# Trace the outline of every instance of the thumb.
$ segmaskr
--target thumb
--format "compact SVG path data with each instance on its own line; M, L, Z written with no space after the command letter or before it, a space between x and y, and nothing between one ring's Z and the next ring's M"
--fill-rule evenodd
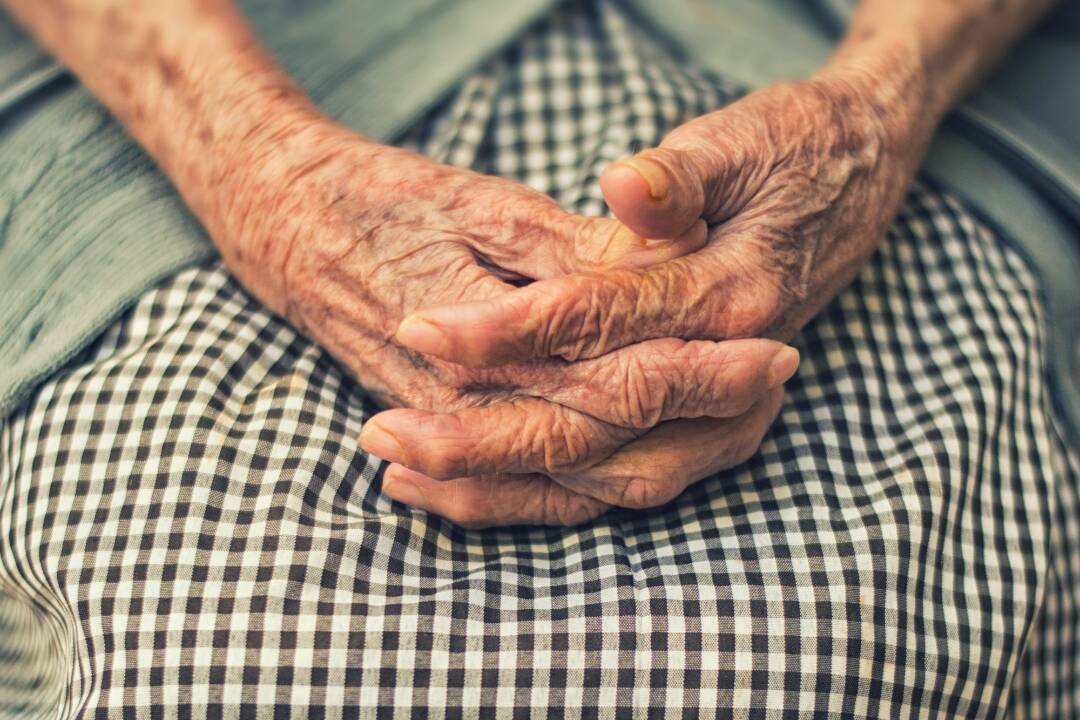
M600 183L605 199L616 218L634 232L651 237L677 237L696 221L702 218L711 226L732 216L756 193L769 173L772 165L753 158L757 155L746 150L758 143L755 129L748 130L733 122L725 109L688 122L666 136L659 147L647 149L629 158L610 165L601 176Z
M647 237L678 237L702 217L705 213L707 177L695 153L662 146L645 150L630 158L616 162L606 168L600 179L601 188L607 203L616 218L631 230Z
M537 276L548 277L586 271L596 271L615 268L644 268L695 252L707 243L707 228L704 220L696 219L679 233L662 240L649 239L637 234L620 222L609 218L573 216L574 230L564 235L569 238L569 243L549 243L538 250L555 254L557 273Z

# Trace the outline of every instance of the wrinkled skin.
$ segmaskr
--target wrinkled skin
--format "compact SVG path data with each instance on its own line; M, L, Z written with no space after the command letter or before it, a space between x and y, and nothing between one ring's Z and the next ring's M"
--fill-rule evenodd
M724 109L693 120L672 132L660 146L609 167L600 181L614 215L638 233L674 233L703 218L710 225L708 246L699 251L652 267L578 274L539 282L485 304L463 304L427 310L410 319L397 337L413 349L478 368L533 357L591 358L655 336L715 339L763 336L788 338L846 285L873 252L895 214L915 168L905 149L898 152L890 143L890 132L876 111L841 83L804 82L774 86L750 95ZM423 320L441 331L417 337L410 330ZM601 307L617 308L615 312L599 313Z
M650 267L588 272L548 279L482 303L466 303L420 311L403 324L397 336L403 344L425 353L479 369L532 358L559 357L571 360L602 357L635 343L666 336L715 340L763 336L787 339L849 282L883 237L914 171L918 149L898 147L892 140L906 131L846 82L809 81L773 86L675 129L660 146L609 167L601 179L605 196L616 217L639 234L658 236L681 233L704 218L710 229L706 248ZM429 476L441 477L413 453L436 435L414 426L401 453L390 458ZM408 478L426 490L421 504L438 507L457 490L433 484L425 475L409 474ZM500 487L501 507L488 507L496 522L523 501ZM695 480L718 466L674 469ZM673 471L661 461L647 477ZM642 497L642 506L664 498Z
M252 291L345 364L383 406L409 408L380 415L366 425L360 443L378 456L404 462L436 478L483 475L506 491L521 487L514 513L498 513L497 522L577 523L595 516L611 505L649 506L665 502L703 474L739 462L751 452L779 408L779 386L796 370L797 353L779 343L762 339L714 342L659 338L579 363L545 357L493 368L468 368L406 349L394 337L403 317L423 308L465 301L485 303L515 291L512 281L558 277L574 271L648 266L695 250L705 244L705 222L692 223L671 241L648 241L610 219L576 217L563 211L549 198L512 182L441 165L406 151L376 145L316 118L273 135L274 152L230 164L250 168L215 231L233 239L224 249L225 260ZM495 515L469 516L493 502L487 490L483 497L438 510L465 524L487 524ZM390 495L404 468L389 469L384 486ZM710 431L723 437L704 447L700 437ZM418 430L429 436L417 446L408 440ZM668 455L677 466L673 474L663 463Z
M646 507L673 496L689 483L748 455L779 406L779 383L793 372L798 357L767 341L709 342L717 339L790 335L848 282L879 240L938 122L948 109L1056 0L862 0L834 57L810 81L767 89L676 130L662 145L606 172L601 183L612 210L637 236L614 223L573 218L518 185L443 167L346 132L327 121L271 58L231 0L127 2L119 0L0 0L59 60L72 69L164 170L247 288L331 351L382 403L422 409L387 411L366 424L361 446L397 462L388 468L382 489L388 494L471 525L519 522L578 522L602 511L606 502ZM517 276L541 279L518 292L499 282ZM678 238L674 243L645 243L639 236ZM432 477L468 476L448 483Z

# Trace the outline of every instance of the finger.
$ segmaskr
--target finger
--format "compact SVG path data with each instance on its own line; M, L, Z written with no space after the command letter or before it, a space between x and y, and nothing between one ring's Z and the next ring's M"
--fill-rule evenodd
M567 276L541 281L485 301L425 308L404 319L397 331L396 340L411 349L470 367L488 367L535 358L560 357L573 360L601 355L623 346L655 338L716 339L761 336L784 298L779 286L764 280L737 253L711 246L691 257L680 258L646 270L621 270Z
M538 282L489 300L425 308L405 318L394 334L398 342L411 349L470 367L488 367L535 358L564 357L571 359L594 356L636 341L666 336L695 337L679 319L671 318L669 322L655 322L666 310L665 296L673 298L677 283L668 269L672 262L651 271L613 271L597 275L572 275Z
M473 223L472 232L461 234L459 239L491 265L527 278L543 279L575 272L625 267L646 267L694 252L707 244L706 222L690 223L665 236L644 236L630 230L620 222L609 218L585 217L564 211L545 195L529 194L510 204L490 197L487 215ZM485 199L481 194L477 201L483 203Z
M763 437L778 415L783 400L783 388L775 388L741 417L722 419L705 418L673 421L661 425L620 449L601 462L573 473L554 476L559 483L574 491L620 507L635 508L654 507L666 503L703 478L743 463L757 451Z
M634 232L649 236L671 236L701 217L711 226L732 217L754 196L772 169L769 147L762 145L760 124L740 122L740 101L725 109L699 117L679 127L665 138L659 147L647 149L630 158L610 165L601 176L601 187L606 201L614 216Z
M618 221L607 218L589 218L566 214L551 226L549 235L532 244L521 268L511 268L540 279L554 277L575 272L603 270L613 268L643 268L698 251L707 243L707 227L703 219L690 223L667 235L644 236L634 232Z
M457 524L471 528L527 524L570 526L584 523L601 515L609 508L605 503L573 492L542 475L493 475L440 481L392 463L386 470L383 479L383 492L397 501L441 516Z
M433 512L467 527L488 527L496 525L531 524L576 525L601 515L612 504L635 508L653 507L669 501L690 485L721 470L741 464L752 456L780 408L783 390L777 389L742 417L728 420L699 419L668 423L628 445L591 469L560 479L562 486L541 475L493 475L440 481L395 464L389 466L383 480L383 492L398 501ZM608 502L586 494L587 490Z
M647 149L628 159L617 162L607 167L600 177L600 185L606 201L613 214L632 232L652 237L666 237L677 236L702 219L705 208L705 174L697 162L697 155L663 147Z
M609 424L560 405L533 398L522 398L483 407L472 407L449 413L438 413L414 409L398 409L382 412L369 419L361 431L360 444L363 449L379 457L439 479L498 473L520 473L569 471L601 460L642 432Z
M730 417L743 414L770 389L784 383L796 372L799 362L799 351L775 341L759 339L736 340L720 342L692 341L664 338L636 344L593 359L570 363L545 363L539 365L541 374L534 373L523 391L624 427L647 429L667 420L707 416L717 418ZM508 382L521 375L516 366L506 368Z

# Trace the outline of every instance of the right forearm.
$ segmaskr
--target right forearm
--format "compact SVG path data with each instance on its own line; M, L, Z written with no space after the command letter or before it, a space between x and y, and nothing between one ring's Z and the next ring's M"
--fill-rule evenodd
M49 0L2 0L19 20L106 105L171 178L194 211L209 227L215 224L230 193L229 180L247 147L288 127L288 119L314 113L307 98L269 56L231 0Z
M846 77L869 88L865 93L884 115L895 117L903 115L911 136L901 140L905 146L921 147L927 143L941 119L994 65L1010 47L1060 0L905 0L862 0L846 36L824 72Z

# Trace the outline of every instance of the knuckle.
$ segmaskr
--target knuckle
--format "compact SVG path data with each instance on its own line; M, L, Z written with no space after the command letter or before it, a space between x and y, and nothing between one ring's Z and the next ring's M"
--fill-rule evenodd
M464 447L456 443L440 443L431 445L427 455L424 459L424 469L427 474L434 478L442 480L454 478L470 474L469 469L471 453Z
M635 474L617 479L614 491L616 505L630 509L646 509L655 507L665 504L675 498L681 492L677 484L667 479L652 477L640 474Z
M450 498L442 515L456 524L469 529L483 529L504 523L505 514L501 512L497 485L484 481L485 477L479 481L467 480L460 483L451 482L447 486Z
M567 527L578 525L589 521L601 515L606 508L605 504L597 500L565 491L560 493L556 492L549 492L547 517L551 518L560 525Z
M745 394L742 390L750 386L751 374L740 350L730 344L720 345L710 341L689 341L683 349L682 373L673 374L676 384L672 392L678 394L679 408L685 417L723 417L732 414L731 409L742 403Z
M555 524L562 524L562 516L567 510L564 494L559 492L563 489L546 476L537 474L528 476L522 488L522 500L515 512L516 522L528 522L548 525Z
M432 477L439 479L449 479L472 474L471 469L475 463L474 458L483 453L473 435L460 418L453 415L442 415L418 420L416 426L419 431L430 436L428 441L416 445L422 471Z
M744 312L755 336L765 335L770 328L775 324L787 304L786 297L789 293L785 291L781 283L773 279L772 275L767 275L756 284L751 298L748 298Z
M746 241L733 239L726 250L699 263L695 274L685 286L692 289L691 301L684 300L683 304L689 307L704 330L704 336L710 339L731 339L762 336L775 324L786 306L789 294L783 279L756 250L750 249Z
M759 278L745 281L738 290L730 293L725 311L722 315L722 335L727 338L744 338L765 336L774 325L781 314L784 303L784 293L779 284L768 278Z
M754 361L744 349L730 347L730 345L724 348L717 362L704 366L705 380L698 385L698 392L705 396L698 399L701 405L706 410L704 414L716 417L729 417L741 415L749 410L757 399L758 378L762 375L761 361Z
M699 414L714 417L730 417L740 415L748 409L753 403L753 397L748 397L746 392L741 392L742 388L736 388L730 376L726 376L721 373L710 382L704 383L697 391L701 397L696 399L696 405L704 411Z
M620 382L621 388L619 411L623 423L633 428L647 428L655 426L660 420L665 409L666 381L659 373L650 373L640 362L627 360L623 364L623 370Z
M605 218L589 218L584 222L577 223L571 239L570 260L565 269L572 271L606 266L620 255L620 225Z
M718 288L710 278L719 274L707 257L682 257L665 263L656 271L647 273L638 298L638 306L641 312L654 326L651 330L655 335L667 335L676 334L686 337L711 336L710 322L723 308L718 299Z
M537 453L541 458L545 469L555 473L572 471L585 463L595 453L594 443L590 435L581 425L581 420L568 417L561 412L547 430L539 435Z
M769 425L763 422L761 427L755 429L751 432L739 433L733 442L729 450L727 468L734 467L744 464L756 455L760 448Z
M719 400L718 404L722 413L721 417L738 417L749 411L754 405L755 397L746 393L738 393L731 391L729 385L724 384L723 387L729 388L726 392L727 396Z
M712 341L684 341L670 338L649 341L632 353L625 353L618 359L618 373L609 378L609 385L621 388L617 406L618 422L627 427L642 429L655 427L659 422L677 417L697 417L705 415L719 417L742 413L751 406L755 398L743 390L752 388L760 370L757 362L752 362L748 352L738 347L720 347Z
M567 360L574 361L602 352L612 334L613 314L602 290L596 287L593 276L580 276L573 287L570 300L555 307L551 314L543 350L544 356L560 356Z

